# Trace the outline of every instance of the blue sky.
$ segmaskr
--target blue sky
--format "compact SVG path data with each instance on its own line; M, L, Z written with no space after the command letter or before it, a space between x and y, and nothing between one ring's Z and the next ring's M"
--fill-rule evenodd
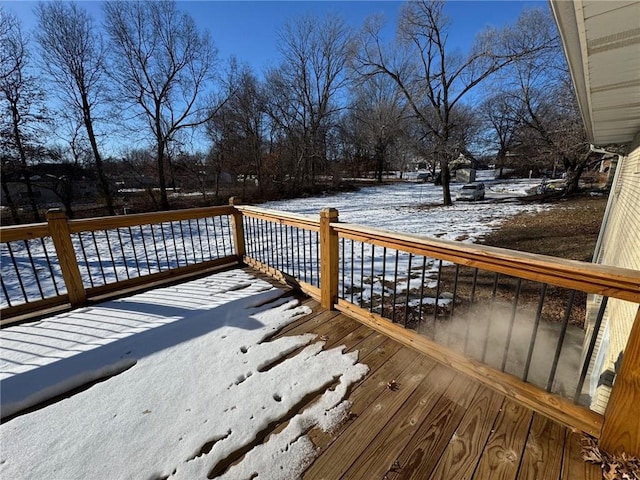
M286 19L308 13L323 15L327 13L336 13L344 17L348 24L358 29L366 17L372 14L382 13L388 21L387 34L393 35L398 12L403 2L396 1L209 1L179 1L179 7L192 15L200 27L209 31L219 51L219 58L224 61L232 55L254 67L257 73L278 62L276 32ZM499 27L513 22L524 9L534 7L547 7L547 0L503 1L449 1L445 7L452 21L450 43L464 51L472 41L476 33L488 25ZM37 24L33 10L38 2L19 0L4 0L5 9L14 12L22 21L28 31ZM98 22L101 16L102 1L84 1L79 3L88 9Z

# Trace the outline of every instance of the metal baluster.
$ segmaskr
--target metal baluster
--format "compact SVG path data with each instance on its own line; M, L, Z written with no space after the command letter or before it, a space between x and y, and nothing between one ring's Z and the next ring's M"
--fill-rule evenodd
M43 251L45 255L46 262L50 273L54 288L56 295L60 295L59 290L57 284L56 276L53 271L50 258L43 237L40 237L40 240Z
M375 245L371 243L371 272L370 279L371 283L370 292L370 312L373 312L373 305L374 285L374 278L375 271L374 273L375 251Z
M220 255L220 251L219 249L220 245L220 240L218 235L218 231L216 226L215 219L217 217L211 217L211 222L213 229L215 242L216 258L221 258ZM223 251L224 253L224 248Z
M201 258L201 262L204 262L204 252L202 240L202 233L199 221L200 221L200 218L196 218L196 225L198 234L197 234L199 242Z
M176 259L177 267L180 267L179 255L177 245L174 228L174 223L175 222L172 221L168 222L171 230L171 234L174 247L175 259Z
M453 320L456 300L457 294L459 275L460 264L456 264L455 271L454 287L452 303L451 302L450 322L454 321Z
M284 240L285 250L284 250L286 261L287 274L291 275L293 273L291 267L291 262L289 262L289 225L285 225L284 228Z
M342 267L341 271L342 287L341 289L342 293L341 298L345 300L345 274L346 276L345 267L345 244L346 240L344 237L340 238L340 246L342 255L341 256L341 261Z
M412 253L409 253L409 257L407 273L407 288L405 306L405 310L404 321L403 325L406 329L408 318L409 307L410 293L411 271L412 257Z
M121 235L119 228L116 228L116 230L121 250L124 265L127 278L128 279L130 279L129 270L126 257L122 240ZM134 253L134 258L137 262L135 249L135 245L133 243L132 246Z
M436 289L436 293L434 305L434 339L435 337L435 327L437 320L439 301L440 290L441 282L442 264L442 260L440 259L439 261L437 281Z
M135 245L136 243L133 237L132 230L130 226L129 225L128 230L131 244L134 251L134 258L138 275L139 278L141 275L139 263L137 255L137 250L136 252Z
M383 318L384 316L384 296L386 277L386 258L387 246L383 247L383 258L382 279L381 301L381 310L380 314Z
M495 299L497 294L497 290L499 278L499 273L496 272L494 275L494 281L492 291L491 303L490 308L490 312L487 319L487 326L484 337L484 342L482 356L482 361L485 362L487 349L488 347L489 334L491 326L491 320L493 316L495 304Z
M167 268L170 269L170 267L168 255L168 251L166 243L166 238L165 238L163 225L161 222L159 226L164 249L165 259L167 263ZM150 227L152 235L153 242L158 264L158 271L162 271L157 244L156 236L153 229L153 224L150 224Z
M28 240L23 240L24 245L25 245L28 256L32 269L34 276L40 295L41 298L44 299L44 295L40 282L37 270L28 244Z
M0 284L5 297L7 301L8 307L11 307L12 305L11 298L10 300L9 294L6 287L2 276L0 276Z
M557 344L553 362L546 389L550 393L554 381L558 363L562 348L568 324L576 294L575 290L572 290L570 294L562 325L561 332Z
M78 238L78 239L84 259L85 267L87 271L91 287L93 288L94 286L93 277L91 271L90 265L88 259L84 245L84 243L81 232L77 234Z
M472 289L468 308L467 313L467 320L466 324L467 326L465 334L464 347L464 353L467 353L468 346L469 332L471 324L471 318L470 314L475 297L475 293L477 284L478 268L475 268L474 271L472 283Z
M395 323L396 309L397 286L399 252L396 248L395 260L394 277L394 285L392 307L392 323Z
M148 273L151 274L151 268L146 243L146 239L144 238L144 234L143 230L142 225L139 225L141 242L143 246L143 249L147 265ZM159 268L159 260L158 262L158 270Z
M360 262L361 266L360 281L360 297L359 306L362 308L364 298L364 242L361 242L361 257Z
M195 246L191 221L191 219L188 219L188 228L190 235L191 244L191 248L193 255L194 263L197 263L197 259L196 255ZM182 221L181 223L181 229L182 227ZM184 243L184 239L183 237L183 241Z
M549 379L547 382L547 392L550 392L556 376L556 371L558 367L558 361L560 358L560 354L562 350L562 345L564 342L564 338L567 332L567 327L569 324L569 319L571 316L571 311L573 308L573 302L576 297L576 290L571 290L569 297L569 301L567 304L567 308L564 314L564 318L562 322L562 327L556 348L556 352L553 358L553 363L551 366L551 372L549 375Z
M543 308L547 289L547 284L542 284L541 291L539 297L534 325L530 341L529 348L525 365L523 376L523 381L527 381L533 353Z
M315 232L316 244L315 242L316 248L316 259L315 263L317 276L316 275L317 281L317 286L320 287L321 278L320 277L320 262L319 243L320 245L319 236L319 232Z
M104 230L104 233L105 237L113 268L116 280L117 283L119 280L117 269L117 267L111 246L111 243L109 239L108 232L107 230Z
M219 219L221 235L223 253L226 257L228 255L224 232L225 230L221 215L217 217ZM215 225L215 216L213 220L213 221Z
M423 256L421 280L420 295L418 315L418 324L417 328L419 331L422 321L423 313L424 291L425 280L426 272L426 265L427 257Z
M102 262L102 257L99 252L96 238L95 233L95 231L92 231L91 234L93 239L94 247L96 252L96 256L98 259L98 261L103 279L103 284L106 284L107 282Z
M354 266L355 262L354 249L354 241L355 240L351 239L351 302L353 305L354 301Z
M212 260L213 256L211 245L211 235L209 231L208 217L206 217L202 220L204 221L206 236L209 254L208 260Z
M603 297L601 301L600 305L587 350L574 396L574 403L578 404L591 359L595 346L608 301L608 297Z
M521 288L521 283L522 281L519 277L517 280L516 288L514 296L514 300L512 308L510 322L508 331L507 336L506 345L504 351L501 369L504 373L505 370L510 344L511 339L517 311L517 306L520 294Z
M7 246L12 263L23 295L24 300L28 303L29 301L22 279L22 277L18 268L16 260L11 247L11 242L6 242Z
M180 239L182 244L184 257L185 265L185 266L189 264L188 261L188 256L186 248L185 235L184 236L183 224L182 219L178 221L180 232Z
M301 280L300 259L300 244L299 233L300 229L296 227L295 232L296 230L296 240L297 260L297 269L298 273L297 277L300 281Z

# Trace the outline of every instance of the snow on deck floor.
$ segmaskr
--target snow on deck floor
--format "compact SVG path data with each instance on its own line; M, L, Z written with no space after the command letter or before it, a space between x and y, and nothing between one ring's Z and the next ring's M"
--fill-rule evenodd
M296 478L313 456L313 447L304 433L315 424L328 430L349 407L344 399L348 386L365 376L368 367L357 363L357 352L344 354L341 348L327 350L309 334L265 341L272 333L310 311L293 300L280 298L282 291L242 271L235 270L74 311L34 323L11 327L1 331L0 388L3 417L86 383L116 373L112 377L66 399L0 424L0 478L42 478L66 480L77 478L142 479L165 478L204 479L223 459L252 443L261 430L283 418L297 403L313 392L324 392L317 402L293 418L281 433L270 436L268 442L252 449L224 478ZM277 361L296 350L300 351L283 362Z

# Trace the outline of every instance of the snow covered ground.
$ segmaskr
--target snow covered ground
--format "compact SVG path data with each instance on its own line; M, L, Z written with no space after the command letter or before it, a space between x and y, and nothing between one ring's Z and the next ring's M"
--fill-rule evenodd
M326 206L339 209L340 221L368 225L393 231L471 242L476 242L516 213L544 210L547 205L523 204L517 201L517 197L526 195L526 190L537 184L538 180L518 179L506 181L492 180L493 171L479 172L478 180L486 183L486 200L477 202L456 202L450 207L442 207L442 188L429 183L413 182L363 188L359 191L327 196L272 202L260 206L273 209L310 215L317 218L320 210ZM220 218L196 222L180 222L177 227L169 223L154 227L147 225L132 229L113 230L86 235L87 249L80 248L80 237L74 236L73 241L85 287L106 284L196 262L232 255L232 249L228 218ZM4 242L0 247L3 288L0 294L0 309L8 306L7 295L14 305L49 297L66 292L51 240L47 239L43 244L38 240L15 242L11 251ZM358 271L363 260L368 266L372 256L360 258L362 252L355 251L353 268ZM316 249L310 251L310 271L317 268ZM381 276L381 259L376 257L376 275ZM453 197L462 184L451 183ZM13 258L21 275L17 276ZM53 259L50 270L48 260ZM177 241L174 227L178 230ZM154 236L160 247L154 243Z
M517 201L517 197L526 196L527 190L540 183L540 179L493 180L494 171L480 171L477 181L485 183L486 189L485 201L469 202L455 202L452 206L442 207L442 188L431 183L416 182L400 183L390 185L366 187L354 192L347 192L333 195L269 202L260 207L316 216L323 207L332 207L338 209L341 221L371 226L397 232L417 234L433 237L438 237L474 243L512 216L522 212L534 212L549 208L545 205L533 204L523 204ZM451 183L451 191L453 199L463 184L459 183Z
M357 352L344 354L340 347L325 351L312 334L269 340L271 334L310 311L282 295L282 291L239 270L235 270L58 315L35 323L2 329L0 369L2 416L109 375L115 375L79 393L0 425L0 478L25 479L43 478L65 480L76 478L145 479L203 479L229 455L246 447L269 425L287 417L292 407L310 394L321 393L320 400L290 420L287 427L251 451L219 478L296 478L315 452L304 432L315 425L328 430L349 408L344 399L348 386L366 375L367 367L357 363Z

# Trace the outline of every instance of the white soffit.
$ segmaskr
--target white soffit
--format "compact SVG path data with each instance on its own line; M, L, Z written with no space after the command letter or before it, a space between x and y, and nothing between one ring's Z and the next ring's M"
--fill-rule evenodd
M560 33L571 71L588 137L592 143L601 146L631 142L640 131L640 1L590 0L551 0L551 5Z

